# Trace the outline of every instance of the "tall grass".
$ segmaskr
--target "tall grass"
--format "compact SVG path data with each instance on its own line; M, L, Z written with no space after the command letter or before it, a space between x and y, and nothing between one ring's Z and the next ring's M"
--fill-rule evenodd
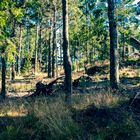
M129 120L131 120L129 115L126 119L126 123L121 123L117 125L115 122L112 122L108 128L102 128L98 130L93 127L98 133L92 133L85 129L84 123L83 121L81 125L77 120L73 119L74 114L76 114L78 110L82 110L93 104L100 109L102 106L106 106L108 108L112 108L119 105L122 102L126 100L126 98L120 97L111 93L101 93L96 94L88 94L82 95L78 94L74 94L72 98L73 100L73 104L72 108L65 107L63 95L60 97L48 98L50 97L39 97L34 99L28 100L7 100L0 104L0 140L82 140L86 139L93 140L103 140L111 137L117 140L119 137L116 136L124 132L125 130L125 133L129 132L131 136L131 134L136 132L136 126L134 122ZM90 124L90 120L88 120ZM130 137L126 138L129 139Z

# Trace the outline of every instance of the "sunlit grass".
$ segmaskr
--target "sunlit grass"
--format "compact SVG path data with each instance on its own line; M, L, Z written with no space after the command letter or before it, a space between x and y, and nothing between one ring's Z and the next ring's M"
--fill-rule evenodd
M117 106L121 103L122 103L128 100L124 97L120 97L120 96L115 94L110 91L105 91L105 90L95 94L89 93L91 94L84 94L82 95L78 93L77 94L73 94L72 98L73 104L72 103L72 108L69 108L65 105L64 100L64 95L62 94L61 96L52 98L53 97L38 97L34 99L26 100L6 100L6 101L2 103L1 101L0 106L0 118L2 117L7 118L7 119L4 123L8 126L2 130L3 131L0 135L0 140L4 137L8 137L11 139L15 138L13 139L19 138L19 135L25 139L33 139L40 140L45 139L49 137L50 140L59 140L64 139L68 140L70 139L75 140L79 139L80 140L84 138L84 134L85 132L84 128L73 119L73 115L79 110L84 110L90 106L94 105L98 108L106 107L107 108L112 108ZM104 137L108 134L103 133L107 132L112 134L112 129L114 129L115 131L116 124L113 125L113 124L106 128L98 130L100 133L101 137ZM89 139L93 140L92 139L99 136L99 134L96 136L93 134L89 134ZM120 126L122 126L127 127L127 123L125 124L120 124ZM8 121L8 118L6 117L13 117L13 119ZM97 129L95 128L91 128L95 130ZM134 123L133 126L134 128ZM105 139L100 139L103 140ZM1 128L0 131L1 132Z
M124 68L120 70L120 77L126 76L129 77L140 77L140 68L138 67L139 68L135 68L131 66L130 67Z
M12 101L8 100L6 101L1 103L0 106L0 117L8 116L13 117L26 116L27 114L27 110L25 106L26 103L24 101L24 103L21 101Z
M104 108L113 112L113 109L119 107L122 103L128 102L128 98L114 92L110 90L106 90L103 88L95 90L90 87L85 87L80 90L75 90L72 99L72 107L70 108L67 107L64 102L64 91L59 91L56 93L60 96L54 97L37 97L33 99L24 100L26 99L12 100L7 99L3 102L0 102L0 124L5 126L0 128L0 140L6 140L19 139L22 137L23 140L25 139L46 140L44 139L55 140L78 140L85 139L87 136L89 140L104 140L110 138L110 137L114 139L119 139L121 134L125 134L125 137L128 133L127 140L132 139L131 136L136 137L139 135L139 128L137 124L131 114L126 109L122 109L115 113L117 113L124 118L125 118L125 122L116 122L114 121L110 122L109 126L104 128L99 128L98 124L100 120L92 118L94 120L85 120L90 124L91 123L96 124L91 128L89 128L97 133L92 133L85 129L88 125L82 121L80 125L77 120L73 119L73 116L79 112L77 111L82 111L94 106L99 110ZM18 83L11 83L10 89L14 88L13 89L14 93L23 90L28 90L33 89L30 83L21 83L24 85L22 86ZM134 70L128 67L121 70L121 77L125 76L132 77L138 77L140 72L138 68ZM92 77L94 83L95 82L99 81L104 78L109 77L109 75L103 75L97 74ZM45 80L46 75L36 75L36 79L38 79L36 82L42 79L42 76ZM74 73L74 78L78 78L84 72L78 74ZM139 86L139 82L138 84L136 80L135 86ZM46 79L48 83L50 79ZM95 87L100 85L96 84ZM35 88L35 83L33 83L33 84ZM79 117L78 119L84 119Z
M117 95L113 95L112 93L107 93L106 91L103 91L99 92L95 94L93 93L94 94L89 93L91 94L79 95L81 94L75 95L73 96L74 108L79 109L83 109L90 105L94 104L95 106L99 108L103 106L110 107L116 106L117 105L122 102L127 100L127 98L125 97L121 97Z

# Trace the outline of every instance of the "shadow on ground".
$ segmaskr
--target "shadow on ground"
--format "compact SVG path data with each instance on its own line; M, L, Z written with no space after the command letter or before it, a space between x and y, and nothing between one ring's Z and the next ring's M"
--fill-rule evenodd
M109 107L105 106L99 108L97 107L93 104L82 110L76 110L74 115L73 118L85 131L85 136L87 140L90 139L90 135L94 135L95 136L94 139L104 140L110 140L114 139L119 140L135 140L140 138L140 118L140 105L136 107L129 107L129 102L126 101L117 106L113 107Z

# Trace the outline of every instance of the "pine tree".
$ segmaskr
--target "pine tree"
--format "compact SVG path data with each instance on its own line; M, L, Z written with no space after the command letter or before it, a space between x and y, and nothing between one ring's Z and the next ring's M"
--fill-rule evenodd
M68 0L62 0L62 9L63 13L62 11L63 15L63 59L64 63L65 79L65 84L66 96L65 100L68 105L72 104L71 103L72 86L72 74L71 61L69 49L69 42L68 27L69 27L68 22Z
M118 50L118 40L117 36L118 38L117 31L117 25L115 13L115 0L108 0L108 13L109 25L110 41L110 84L113 89L116 88L118 88L119 80L119 65Z

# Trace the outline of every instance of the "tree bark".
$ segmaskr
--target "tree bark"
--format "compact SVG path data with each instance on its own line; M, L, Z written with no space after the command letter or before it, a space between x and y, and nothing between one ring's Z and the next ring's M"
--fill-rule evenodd
M122 33L122 38L121 39L122 43L121 41L122 45L122 59L124 62L125 58L125 40L124 33Z
M63 18L63 56L65 76L65 87L66 95L65 100L66 104L70 105L71 103L72 87L72 74L71 61L69 49L69 43L68 28L69 27L68 22L68 0L62 0L62 4Z
M14 81L15 79L15 64L16 63L12 62L12 67L11 80Z
M39 54L38 52L39 64L39 68L41 71L42 64L41 66L42 58L42 41L41 43L42 39L42 25L40 25L39 28L39 39L38 46L38 50Z
M35 75L37 71L38 57L38 25L36 25L36 34L35 47L35 59L34 70Z
M2 76L2 84L1 82L2 86L1 84L2 88L1 86L1 92L2 98L4 98L5 100L6 94L6 61L4 56L5 54L5 50L3 47L2 52L3 56L1 57L2 69L2 74L1 72Z
M22 28L20 24L20 30L19 39L19 43L18 54L18 58L17 67L18 75L22 74L21 73L21 57L22 59L21 55L22 43Z
M49 51L48 53L49 40L47 39L47 35L45 31L45 37L44 35L45 39L45 45L44 43L45 47L45 51L44 56L45 54L44 58L45 56L45 63L46 61L45 66L45 72L47 72L48 68L48 55ZM46 29L46 31L47 31L47 30Z
M119 67L118 52L118 46L117 31L117 26L115 14L115 4L114 0L108 0L108 14L109 24L110 40L110 84L111 88L115 89L118 88L119 78Z
M63 66L63 53L62 48L63 50L62 45L62 30L60 33L60 65ZM62 66L62 68L63 68L63 67Z
M29 33L29 27L26 27L26 34L27 32L26 39L26 44L27 50L29 53L30 48L30 44Z
M53 42L52 55L52 77L55 77L55 68L56 54L56 2L54 2L54 11L53 24Z
M58 49L56 45L56 77L58 77Z
M24 45L22 45L21 48L21 72L23 70L24 62L25 54ZM23 28L23 30L24 30L24 29Z
M52 69L51 64L51 58L52 44L52 19L50 19L50 29L49 38L49 42L48 55L48 77L51 78L52 77L51 73Z

